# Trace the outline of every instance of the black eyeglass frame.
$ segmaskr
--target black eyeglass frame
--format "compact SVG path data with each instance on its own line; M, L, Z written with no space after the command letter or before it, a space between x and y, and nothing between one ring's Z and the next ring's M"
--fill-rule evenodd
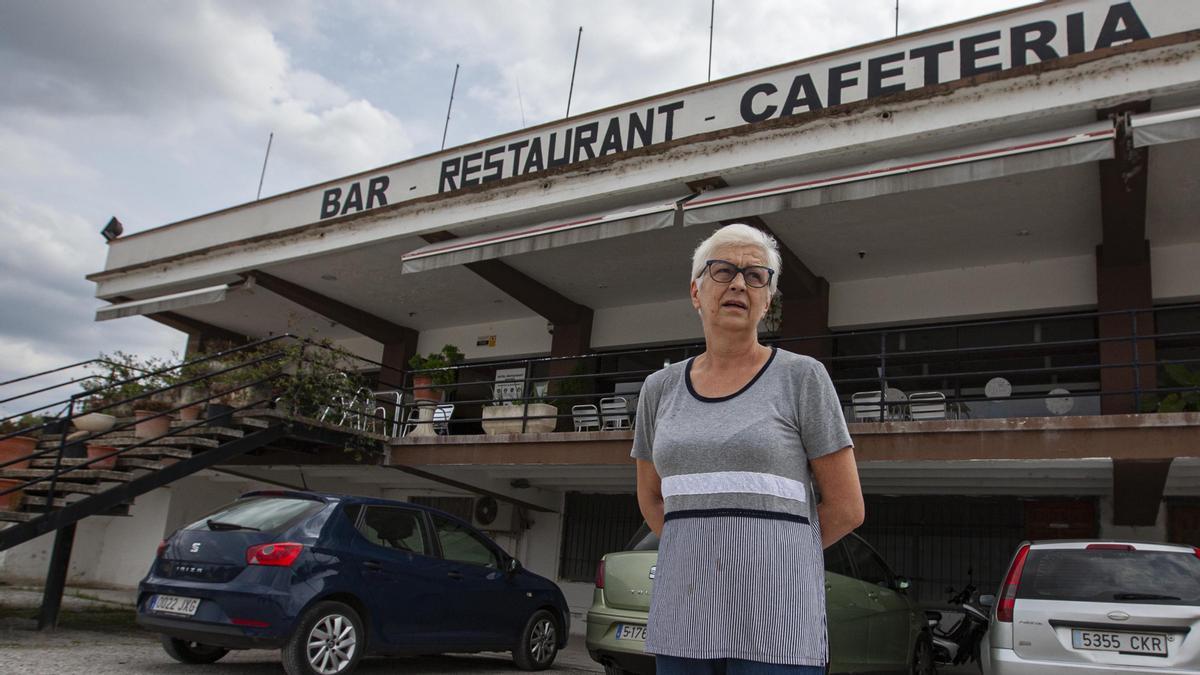
M747 286L754 288L765 288L770 286L775 270L769 267L761 265L752 265L744 267L740 267L729 261L721 259L712 259L706 261L704 269L698 277L708 273L709 277L716 283L726 284L731 283L738 274L741 274ZM727 281L722 282L714 277L711 271L711 266L715 263L721 263L731 266L735 271L734 275ZM757 286L751 283L745 273L752 269L762 269L767 271L767 278L766 283L761 286Z

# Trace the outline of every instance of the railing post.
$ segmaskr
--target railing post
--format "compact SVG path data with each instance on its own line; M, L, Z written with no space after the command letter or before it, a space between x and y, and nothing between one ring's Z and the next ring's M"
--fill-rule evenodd
M53 509L54 499L56 495L57 479L62 467L67 437L72 424L75 406L79 395L75 394L71 396L63 429L60 434L59 445L55 458L54 466L50 478L46 499L46 511L48 512Z
M887 332L885 331L880 333L880 364L878 373L879 377L880 407L880 423L886 420L886 399L887 391L886 368L886 346Z
M51 557L43 591L43 598L37 625L38 630L53 629L57 628L62 599L65 588L76 530L76 523L72 523L56 530Z
M530 360L526 359L524 363L524 371L522 393L522 433L527 433L528 412L528 408L530 401L530 375L531 365Z
M1131 329L1132 355L1133 372L1135 405L1134 413L1141 413L1141 391L1138 336L1137 321L1137 311L1130 310L1131 322Z

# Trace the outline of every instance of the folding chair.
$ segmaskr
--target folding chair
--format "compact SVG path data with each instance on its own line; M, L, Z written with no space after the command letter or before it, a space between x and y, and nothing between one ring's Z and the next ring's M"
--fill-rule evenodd
M433 415L433 426L434 432L438 435L449 435L448 423L450 420L454 411L454 404L445 403L437 405Z
M369 418L372 432L374 432L376 422L384 424L384 436L397 437L401 435L402 417L402 399L400 391L387 391L373 392L371 401L374 405ZM393 407L391 413L387 410L389 406Z
M572 415L574 423L574 430L577 432L585 431L591 429L599 431L601 428L599 413L597 406L592 404L580 404L572 407Z
M599 404L601 419L601 430L611 430L630 429L632 426L626 398L619 397L609 397L600 399Z
M851 395L853 417L856 422L875 422L880 421L883 415L883 409L880 390L872 391L856 392Z
M915 392L908 396L910 418L915 421L924 420L941 420L947 418L947 407L945 394L941 392Z

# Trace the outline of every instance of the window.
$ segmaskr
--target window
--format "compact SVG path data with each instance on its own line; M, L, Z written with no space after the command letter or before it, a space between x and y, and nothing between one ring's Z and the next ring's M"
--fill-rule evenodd
M322 502L302 498L269 496L264 495L242 499L220 508L201 519L187 526L185 530L210 530L209 522L220 523L224 529L236 529L257 530L267 532L277 531L293 524L302 518L314 514L325 506Z
M414 510L396 507L369 506L358 529L367 540L376 545L387 548L424 555L429 555L425 537L423 520L420 512Z
M495 568L500 568L499 561L494 549L475 533L462 524L433 514L434 525L442 550L443 557L448 560L479 565Z
M824 550L825 568L826 571L849 577L854 577L854 572L843 542L840 541Z
M1123 601L1144 604L1196 605L1200 600L1200 559L1188 552L1087 549L1047 549L1030 551L1018 589L1017 598L1099 602Z
M868 583L890 588L894 586L892 575L880 557L863 542L855 537L848 537L843 540L857 572L857 578Z

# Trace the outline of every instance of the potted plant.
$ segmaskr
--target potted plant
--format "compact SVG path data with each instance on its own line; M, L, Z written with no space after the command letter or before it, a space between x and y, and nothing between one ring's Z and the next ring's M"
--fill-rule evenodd
M525 403L506 402L501 404L484 406L482 413L482 426L486 434L492 435L514 433L544 433L554 431L557 424L558 409L544 400L535 398Z
M29 460L26 458L36 450L37 438L25 435L17 435L0 440L0 465L14 460L21 459L17 462L3 466L0 470L11 469L24 469L29 467ZM31 415L25 415L20 418L0 423L0 437L20 431L40 426L39 420Z
M170 401L161 398L151 397L135 401L134 406L134 416L136 420L135 429L135 437L144 439L164 436L169 433L171 418L166 412L175 407Z
M431 353L423 357L419 354L415 354L409 361L409 366L415 371L431 371L413 373L414 399L421 399L439 401L444 398L444 388L432 389L433 386L443 387L453 383L457 372L450 368L463 361L464 355L455 345L445 344L439 352Z

